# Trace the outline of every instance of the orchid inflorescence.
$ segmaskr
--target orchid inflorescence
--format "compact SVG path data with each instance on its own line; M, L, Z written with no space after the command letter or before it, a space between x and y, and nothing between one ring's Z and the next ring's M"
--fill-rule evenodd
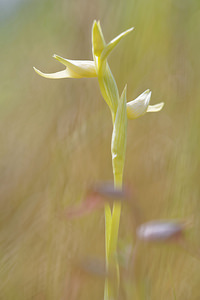
M110 43L106 44L102 33L101 27L99 22L94 21L93 26L93 61L87 60L71 60L63 58L55 54L52 56L56 59L66 67L64 70L58 72L52 73L44 73L40 71L34 67L34 69L37 73L43 77L51 79L72 78L87 78L98 77L99 82L103 96L105 100L108 104L111 109L111 100L116 93L119 98L115 81L111 79L110 83L105 81L106 77L109 81L109 75L112 76L112 74L110 70L107 62L107 58L110 53L118 44L121 39L135 28L131 28L122 33L111 41ZM149 105L150 100L151 96L151 91L148 89L135 99L127 103L126 107L127 109L127 115L129 119L134 119L139 117L143 115L147 112L156 112L161 110L164 104L163 102L155 105ZM113 102L115 102L119 99L114 99ZM106 90L107 87L110 90Z
M119 43L121 39L134 30L134 28L130 28L119 35L108 43L106 43L101 29L100 22L94 21L92 29L92 44L93 60L71 60L63 58L57 55L52 56L66 67L64 70L54 73L44 73L34 68L35 71L40 75L46 78L54 79L67 78L86 78L97 77L102 95L111 112L113 127L111 146L112 162L114 181L114 187L118 190L122 189L123 175L126 148L127 128L127 119L134 119L143 115L147 112L156 112L161 110L164 104L162 102L155 105L149 105L151 96L151 91L147 90L135 99L127 103L126 94L126 85L120 97L115 79L114 78L107 61L109 55ZM117 252L117 246L121 207L121 201L114 201L112 210L109 203L105 203L105 235L106 263L107 271L114 270L116 276L112 277L112 282L106 279L104 299L109 300L117 298L119 283L119 270L116 252Z

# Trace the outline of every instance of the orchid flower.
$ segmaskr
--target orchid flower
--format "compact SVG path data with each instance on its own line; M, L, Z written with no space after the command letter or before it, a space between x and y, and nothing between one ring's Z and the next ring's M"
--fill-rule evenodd
M162 102L155 105L149 105L150 100L152 92L148 89L139 96L134 100L127 103L127 117L130 119L134 119L139 117L143 115L147 112L157 112L161 110L165 104Z
M52 79L69 78L78 78L93 77L97 77L97 75L94 61L82 60L70 60L66 59L54 54L53 57L63 64L67 68L63 70L55 73L44 73L40 71L34 67L34 69L39 75L43 77Z

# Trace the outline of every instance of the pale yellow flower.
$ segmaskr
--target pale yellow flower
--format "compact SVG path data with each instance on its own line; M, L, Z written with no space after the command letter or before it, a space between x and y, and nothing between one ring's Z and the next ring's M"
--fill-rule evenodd
M155 105L149 105L150 100L151 96L151 91L148 89L139 96L134 100L127 103L126 108L127 106L127 117L130 119L135 119L143 115L147 112L157 112L161 110L165 104L162 102Z
M84 60L71 60L63 58L57 55L53 55L53 57L67 67L63 70L55 73L44 73L40 71L34 67L34 70L40 75L46 78L54 79L67 78L82 78L97 77L97 75L94 61Z

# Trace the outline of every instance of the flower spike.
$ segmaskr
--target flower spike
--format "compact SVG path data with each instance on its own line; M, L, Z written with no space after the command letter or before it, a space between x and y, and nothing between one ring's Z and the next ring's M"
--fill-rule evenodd
M112 165L114 180L111 190L109 187L102 187L91 193L84 203L76 208L69 209L67 212L68 217L80 216L84 213L88 213L105 203L105 244L106 272L113 274L112 278L106 278L104 294L104 299L109 300L114 299L118 299L120 278L119 273L119 267L117 251L117 247L121 208L121 201L116 197L123 194L123 175L125 159L127 132L127 118L134 119L145 114L147 112L154 112L162 109L164 103L160 103L155 105L149 105L151 95L151 91L147 90L133 101L127 103L126 96L126 85L120 97L116 82L110 68L107 60L108 56L118 44L122 38L135 28L131 28L123 32L108 43L106 44L99 21L94 20L92 30L92 47L93 61L85 60L71 60L55 55L53 57L65 66L65 70L50 74L41 72L35 68L36 73L47 78L74 78L97 77L99 84L101 93L110 110L112 119L113 127L111 145ZM137 235L139 240L146 240L167 239L180 231L178 225L174 224L159 224L143 224L137 230ZM114 201L110 201L102 202L102 196L106 193L114 197ZM113 205L112 209L109 205Z
M130 119L135 119L143 115L147 112L157 112L161 110L165 104L162 102L155 105L149 105L150 100L151 96L151 91L148 89L139 96L134 100L127 103L127 117Z

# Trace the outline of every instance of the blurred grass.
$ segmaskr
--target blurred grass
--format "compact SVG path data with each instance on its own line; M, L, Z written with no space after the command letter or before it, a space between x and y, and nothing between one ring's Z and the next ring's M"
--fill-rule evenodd
M139 208L141 222L153 219L169 218L193 219L193 228L188 232L187 239L193 251L199 251L200 243L199 199L200 137L200 88L199 84L200 62L199 55L200 39L200 5L198 0L157 1L153 0L131 1L63 1L28 1L8 18L1 21L0 44L1 69L0 78L0 171L0 212L0 245L0 299L11 300L53 300L57 299L68 300L78 299L103 299L103 279L82 274L73 267L77 261L89 256L104 258L104 221L103 210L71 222L61 217L64 208L81 202L89 184L112 179L110 150L111 126L109 111L101 97L96 79L50 81L38 77L32 69L33 65L47 72L59 70L63 67L51 58L54 53L72 59L91 59L91 28L93 19L100 19L107 41L132 25L137 29L123 41L108 60L121 92L125 84L128 83L128 100L133 99L149 87L152 91L152 104L161 101L165 102L164 110L158 114L149 114L137 120L128 123L128 140L125 173L125 182L129 184L134 192L134 200ZM133 281L125 283L127 299L176 299L199 299L199 262L175 246L144 246L138 254L137 267L138 284L136 289ZM121 222L119 245L123 247L135 242L135 225L132 212L124 207Z

